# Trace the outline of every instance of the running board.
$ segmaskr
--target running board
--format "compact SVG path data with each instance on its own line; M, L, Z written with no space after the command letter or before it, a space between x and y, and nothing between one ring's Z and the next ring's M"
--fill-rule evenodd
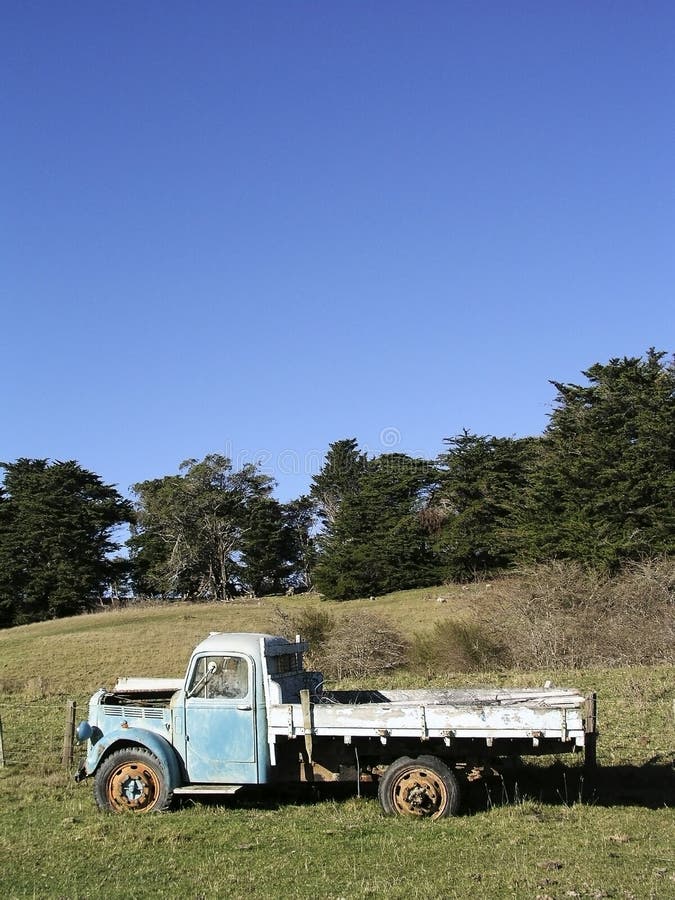
M197 784L186 786L178 787L173 790L173 795L179 795L183 794L190 795L200 794L219 795L231 795L240 790L243 785L217 785Z

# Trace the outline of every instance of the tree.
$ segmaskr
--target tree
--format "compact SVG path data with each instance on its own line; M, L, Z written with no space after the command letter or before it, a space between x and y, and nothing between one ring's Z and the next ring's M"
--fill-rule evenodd
M0 485L0 627L12 626L15 622L20 598L20 591L13 589L14 565L7 569L7 564L12 562L15 550L13 528L13 520L15 516L11 501L3 487Z
M317 553L315 533L317 514L316 504L309 495L303 495L297 499L290 501L284 505L283 510L284 519L288 530L291 543L291 557L295 563L290 585L293 589L306 590L312 588L312 573L316 560Z
M553 382L558 394L539 452L530 487L520 514L523 554L531 559L572 558L601 569L614 570L626 559L673 552L675 545L672 498L675 494L675 367L665 353L650 349L644 358L613 358L606 365L596 363L583 373L588 383L582 385Z
M343 500L351 495L357 490L360 479L367 467L367 454L359 450L357 439L351 438L331 443L321 471L313 477L310 495L317 505L319 516L324 524L331 525L335 520Z
M432 463L400 454L387 454L359 463L358 477L343 494L332 521L328 520L319 542L319 555L314 574L315 585L329 598L343 600L432 583L438 578L437 561L421 518L431 487L436 479Z
M292 534L285 518L283 506L274 498L267 496L262 496L253 500L248 511L246 528L242 530L240 576L243 586L255 595L261 596L283 592L294 569L294 547Z
M152 527L149 517L145 526L140 523L143 519L136 510L130 529L131 534L126 543L129 554L130 576L134 593L140 597L167 597L176 589L167 575L168 560L170 550L165 533L163 537L158 527ZM152 487L142 489L142 493L149 507L154 505L154 498L150 499L152 492ZM144 482L143 485L150 485L152 482Z
M138 483L133 489L137 497L137 521L130 544L135 583L139 589L149 589L151 593L211 600L227 600L244 590L264 593L283 589L293 567L292 542L281 505L270 495L275 482L250 464L234 472L230 459L212 453L200 461L192 459L180 464L180 474Z
M4 470L4 486L0 493L0 624L7 626L80 613L91 609L104 593L113 579L118 581L121 562L110 557L120 547L112 538L115 528L131 520L132 508L113 487L104 484L99 476L82 468L74 461L48 463L46 459L23 459L0 465Z
M427 514L427 520L435 537L435 546L441 558L444 576L455 579L471 578L477 574L507 567L513 563L517 550L514 511L519 505L527 483L538 440L534 438L515 439L476 435L464 430L462 434L444 440L449 449L438 458L440 472L439 485Z

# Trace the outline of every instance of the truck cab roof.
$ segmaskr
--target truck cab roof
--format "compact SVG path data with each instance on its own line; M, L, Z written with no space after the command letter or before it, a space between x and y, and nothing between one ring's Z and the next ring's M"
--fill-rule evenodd
M289 641L280 636L263 633L251 633L213 632L196 646L193 655L203 653L216 653L239 652L256 657L264 645L264 656L269 657L291 653L303 653L307 648L306 643Z

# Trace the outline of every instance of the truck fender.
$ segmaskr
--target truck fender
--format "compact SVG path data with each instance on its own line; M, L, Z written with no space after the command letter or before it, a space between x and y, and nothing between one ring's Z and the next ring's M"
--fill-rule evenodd
M171 744L161 735L138 728L131 727L112 731L102 737L92 748L96 758L92 759L92 753L89 754L86 765L86 775L90 776L94 774L104 759L117 749L130 746L137 746L147 749L158 758L166 773L171 791L183 783L180 765L175 751Z

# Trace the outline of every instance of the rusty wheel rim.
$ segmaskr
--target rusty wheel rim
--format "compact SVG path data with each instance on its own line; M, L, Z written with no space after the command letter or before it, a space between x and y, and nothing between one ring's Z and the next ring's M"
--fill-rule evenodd
M427 768L416 766L408 769L401 773L392 788L392 799L397 812L402 815L435 818L441 815L448 801L448 791L447 787L437 774Z
M113 807L118 810L131 810L139 812L145 812L151 810L156 803L160 792L160 783L157 775L152 768L140 762L127 762L115 769L108 782L107 789L108 800Z

